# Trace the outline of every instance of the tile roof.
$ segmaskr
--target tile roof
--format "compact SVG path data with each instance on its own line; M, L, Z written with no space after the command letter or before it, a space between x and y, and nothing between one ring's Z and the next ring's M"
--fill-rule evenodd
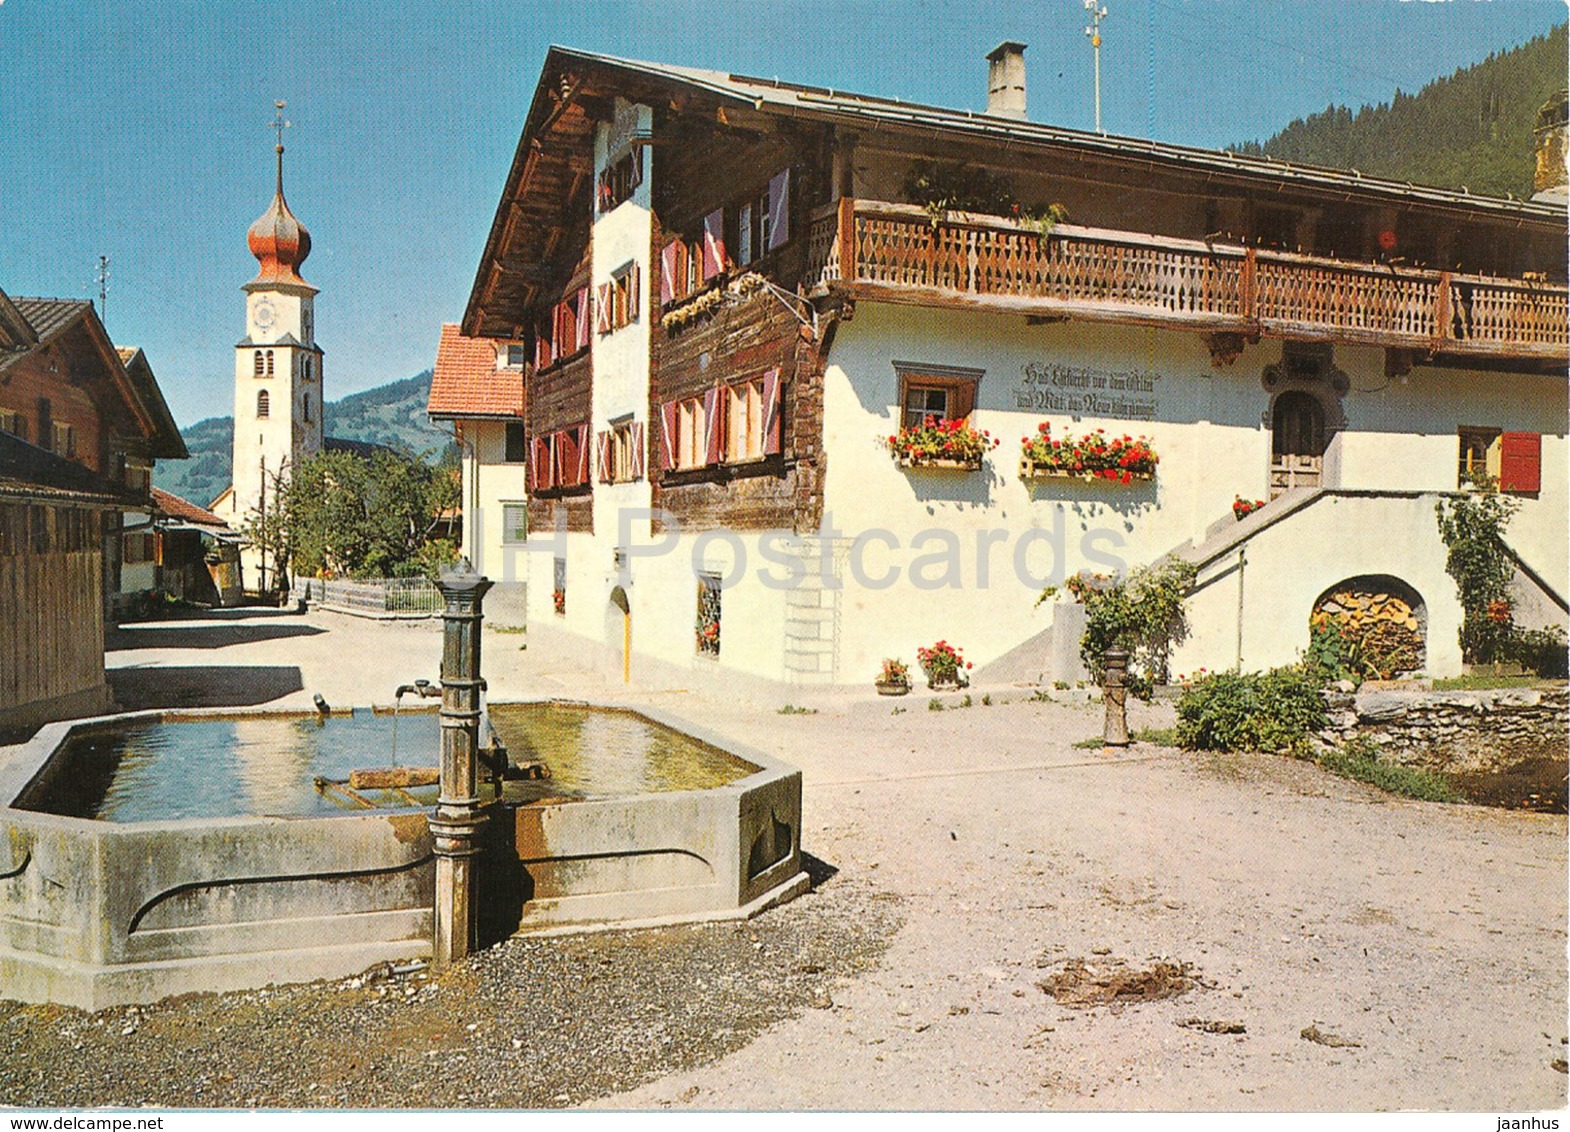
M719 97L792 116L857 123L868 127L897 126L1059 149L1103 153L1207 173L1301 184L1318 190L1347 191L1482 211L1487 210L1543 220L1563 221L1564 208L1365 176L1355 170L1341 170L1144 139L1108 135L964 110L948 109L899 100L704 69L622 58L552 45L541 83L571 60L704 90Z
M197 526L227 528L227 522L210 511L173 494L154 487L151 491L152 498L157 510L169 517Z
M84 311L93 307L90 300L17 296L12 301L15 307L33 328L40 341L46 341L62 330Z
M120 507L145 505L146 499L123 485L107 480L80 464L35 446L7 433L0 432L0 496L20 497L52 501L108 504Z
M427 408L432 417L487 416L522 417L524 405L524 381L522 371L496 367L496 344L492 339L464 337L456 323L443 323Z

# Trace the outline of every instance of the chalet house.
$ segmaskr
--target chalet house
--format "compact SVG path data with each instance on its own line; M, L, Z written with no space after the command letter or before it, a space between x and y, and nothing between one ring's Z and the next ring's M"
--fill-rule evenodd
M493 579L527 583L531 634L647 680L865 684L886 658L946 639L992 679L1071 677L1079 622L1072 604L1035 601L1044 587L1082 570L1121 571L1179 552L1200 568L1176 670L1290 663L1308 642L1310 617L1339 595L1399 597L1431 674L1458 670L1460 611L1435 524L1435 502L1484 468L1524 502L1509 534L1528 608L1562 620L1567 589L1566 209L1560 204L1493 198L1033 122L1025 116L1023 46L1003 43L991 56L988 110L949 110L745 76L551 49L529 110L461 326L479 361L522 376L502 404L444 389L438 415L491 430L473 450L474 524L509 515L477 555ZM1238 521L1235 501L1266 504Z
M0 291L0 627L0 728L28 727L48 719L93 713L110 706L103 662L105 619L121 581L124 515L151 515L150 472L156 457L184 458L187 453L151 374L137 351L129 368L107 336L89 301L10 298Z
M475 569L501 579L509 570L504 558L507 549L522 547L528 534L524 469L528 450L525 437L524 384L528 344L521 341L496 341L463 337L457 324L442 325L428 401L428 413L433 420L450 424L460 452L460 506L462 525L459 543ZM525 588L522 579L499 581L487 601L487 614L494 622L523 625Z

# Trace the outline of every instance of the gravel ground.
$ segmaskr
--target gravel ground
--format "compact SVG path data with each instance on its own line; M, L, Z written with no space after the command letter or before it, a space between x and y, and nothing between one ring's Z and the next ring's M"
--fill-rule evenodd
M0 1104L30 1107L149 1106L159 1108L541 1108L564 1107L700 1065L741 1048L770 1026L806 1010L829 1008L838 985L875 965L901 920L900 901L856 881L831 877L791 905L745 922L508 941L442 973L387 974L221 995L190 995L147 1006L98 1012L0 1001Z

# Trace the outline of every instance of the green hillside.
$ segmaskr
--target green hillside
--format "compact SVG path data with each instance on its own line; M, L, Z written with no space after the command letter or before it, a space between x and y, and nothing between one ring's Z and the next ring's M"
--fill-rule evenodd
M1531 196L1535 145L1533 133L1538 108L1566 84L1568 45L1566 24L1547 34L1427 85L1416 96L1397 90L1393 102L1357 109L1332 104L1324 112L1294 121L1270 140L1234 146L1235 151L1313 165L1356 169L1367 175L1489 195L1525 198Z
M451 442L451 434L431 425L425 412L432 374L429 369L413 377L350 395L326 405L324 423L326 435L383 445L435 462ZM155 468L155 483L162 489L206 507L231 481L233 417L203 419L181 431L191 455L187 461L160 461Z

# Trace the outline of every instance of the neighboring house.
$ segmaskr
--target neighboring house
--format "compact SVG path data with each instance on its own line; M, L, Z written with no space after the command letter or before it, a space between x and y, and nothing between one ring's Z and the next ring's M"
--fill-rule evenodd
M1562 618L1567 587L1566 211L1561 204L1496 199L1189 147L1056 128L1026 120L1023 46L1003 43L990 57L989 109L981 114L556 48L548 54L461 325L463 335L524 346L527 542L475 550L491 576L528 581L531 636L661 681L869 682L883 659L946 638L993 679L1072 677L1079 622L1072 607L1035 598L1073 572L1124 569L1180 552L1201 568L1175 670L1289 663L1308 642L1309 616L1341 592L1401 597L1434 674L1457 671L1459 610L1433 511L1471 468L1491 470L1523 503L1508 537L1541 606ZM1020 457L1044 425L1058 441L1095 434L1149 438L1155 473L1085 480ZM959 467L896 456L890 438L928 419L988 432L1001 446ZM518 475L493 442L473 455L476 478L500 475L475 510L517 507ZM509 422L480 397L433 395L433 415ZM1236 498L1270 502L1241 523L1231 512ZM960 190L972 212L925 204Z
M154 487L151 494L156 516L152 526L155 556L159 569L157 587L174 597L196 603L227 607L240 604L242 597L239 585L239 547L242 539L224 520L212 512L180 497Z
M522 625L523 575L506 552L523 546L527 533L525 471L528 451L525 438L524 397L525 344L515 341L465 338L455 323L442 326L428 402L428 413L434 421L451 422L460 453L461 471L460 509L462 518L461 548L474 567L497 583L488 602L488 617Z
M89 300L7 297L0 292L0 430L78 464L109 482L123 487L143 505L129 510L105 535L102 590L110 617L116 615L124 597L156 586L148 501L153 466L158 458L184 459L189 455L144 354L137 348L117 348L111 343Z
M113 700L105 678L105 547L119 538L121 512L147 504L145 493L106 479L75 460L41 449L8 432L0 432L0 627L0 734L31 729L50 720L101 713L110 709Z

